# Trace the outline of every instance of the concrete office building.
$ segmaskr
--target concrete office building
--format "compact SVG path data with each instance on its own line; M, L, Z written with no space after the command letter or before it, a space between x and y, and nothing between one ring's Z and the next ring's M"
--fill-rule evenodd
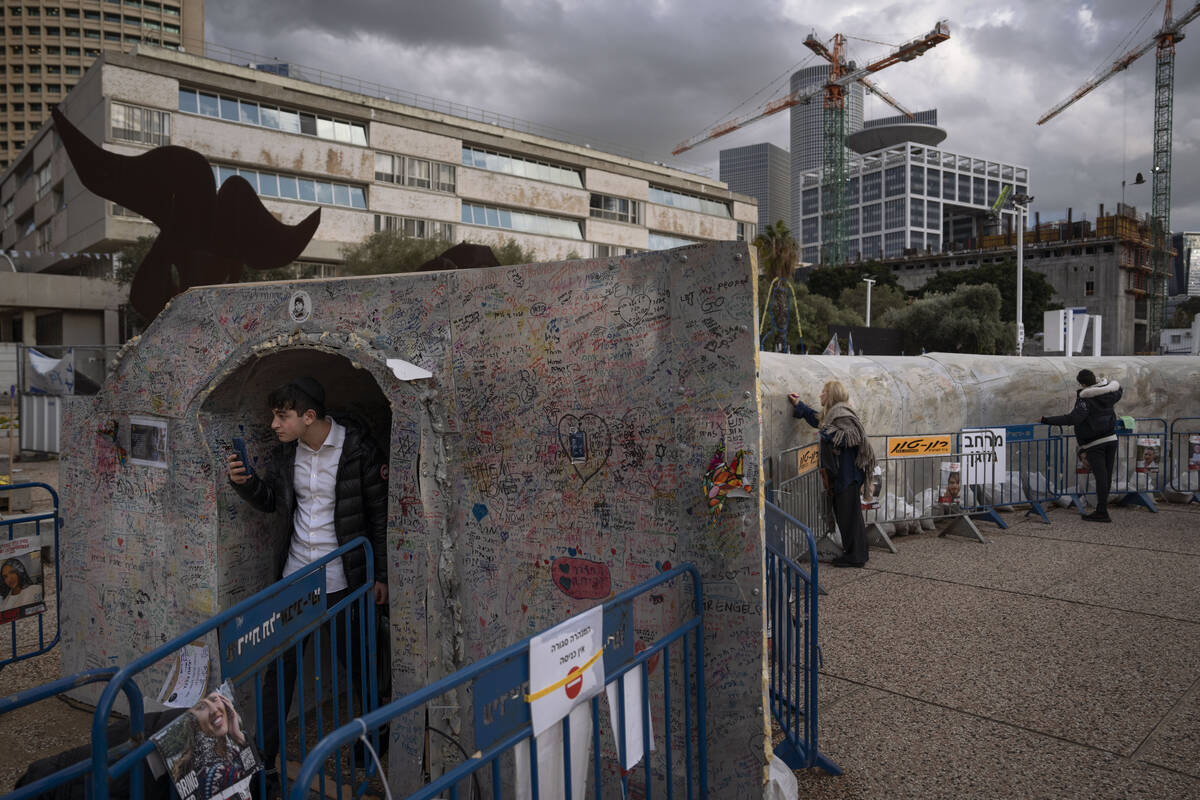
M790 110L790 134L791 188L790 201L792 209L792 216L789 226L794 233L800 229L800 193L799 176L813 170L820 170L824 162L824 106L820 96L811 102L794 106ZM848 135L863 129L864 109L864 88L861 83L855 82L846 88L845 131ZM829 65L807 67L792 74L790 81L790 91L806 93L819 88L829 80Z
M204 35L204 0L40 0L35 3L14 1L0 7L0 42L4 47L0 62L0 168L7 168L48 118L50 108L69 93L95 58L105 51L128 50L143 42L174 48L201 49Z
M1055 292L1054 300L1066 307L1079 307L1102 317L1102 351L1104 355L1132 355L1158 352L1158 342L1148 342L1149 291L1153 260L1148 215L1139 216L1133 207L1120 205L1118 214L1106 214L1102 205L1095 223L1085 220L1043 223L1024 233L1024 268L1044 274ZM939 272L969 269L992 263L1016 263L1015 230L1008 233L984 236L976 247L943 253L924 252L897 259L884 260L905 290L914 291ZM1091 335L1089 331L1086 352L1091 353Z
M790 227L792 223L789 152L769 143L759 143L741 147L721 150L719 156L719 177L733 191L756 198L758 203L758 230L781 220Z
M334 275L346 246L358 244L375 230L400 229L420 238L435 235L496 245L511 237L544 260L615 255L709 240L753 239L758 216L755 201L710 178L507 128L163 48L142 48L130 53L104 52L65 100L67 114L89 137L116 152L133 155L167 143L194 149L209 158L218 182L238 173L254 184L270 212L291 225L322 206L321 226L303 254L298 276ZM156 230L154 224L84 190L49 128L33 138L0 180L3 215L0 248L34 252L39 272L85 273L100 261L70 257L73 252L109 252Z

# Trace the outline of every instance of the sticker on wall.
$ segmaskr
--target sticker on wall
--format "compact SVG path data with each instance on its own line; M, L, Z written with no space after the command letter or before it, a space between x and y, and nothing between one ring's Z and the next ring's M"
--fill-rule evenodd
M749 450L739 449L731 460L725 462L725 449L723 445L719 445L714 453L704 477L704 489L709 510L714 521L723 509L726 498L746 498L751 497L752 486L744 482L744 459Z
M168 436L166 420L147 417L130 416L130 435L129 460L132 464L162 468L167 468L167 458Z
M313 307L311 298L306 291L298 291L292 294L289 303L290 315L293 322L300 323L307 321L311 316Z

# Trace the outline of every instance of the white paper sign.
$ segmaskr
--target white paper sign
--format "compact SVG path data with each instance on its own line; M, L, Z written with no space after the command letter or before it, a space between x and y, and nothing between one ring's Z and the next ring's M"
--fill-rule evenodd
M989 485L1003 478L1006 473L1006 430L1002 428L978 428L961 430L961 458L964 470L962 481L969 485Z
M199 645L186 645L177 652L169 674L158 696L158 701L167 707L176 708L189 708L197 703L204 694L207 684L209 661L209 654L207 646Z
M640 668L636 668L621 676L620 681L624 687L624 730L625 756L622 766L625 771L630 770L640 762L645 752L642 715L643 682ZM619 709L620 705L618 683L614 681L606 687L606 692L615 743L621 741ZM648 709L650 740L650 751L655 751L652 713Z
M605 674L602 653L603 607L597 606L530 639L529 651L530 697L533 734L537 736L562 719L575 707L603 691Z
M554 725L535 739L538 770L538 797L542 800L558 800L566 797L562 725ZM584 704L573 709L569 717L571 748L571 798L585 798L590 771L589 765L592 746L591 739L592 730L590 705ZM517 800L531 800L533 796L529 755L529 740L523 740L514 747L515 769L514 793Z

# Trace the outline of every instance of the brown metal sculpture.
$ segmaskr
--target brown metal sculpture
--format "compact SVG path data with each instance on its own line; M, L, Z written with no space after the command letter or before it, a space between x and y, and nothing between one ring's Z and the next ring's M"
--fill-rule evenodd
M279 221L265 208L252 185L238 175L225 180L218 191L211 166L201 153L179 146L163 146L133 157L109 152L92 142L56 107L51 111L55 128L83 185L92 192L150 219L161 229L157 239L137 269L130 291L130 304L149 323L174 296L194 286L238 281L245 267L257 270L280 268L295 260L311 240L320 222L320 208L292 227Z

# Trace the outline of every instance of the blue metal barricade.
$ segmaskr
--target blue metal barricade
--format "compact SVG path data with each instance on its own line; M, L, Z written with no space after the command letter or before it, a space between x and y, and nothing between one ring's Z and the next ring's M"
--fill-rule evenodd
M818 696L817 685L820 656L818 636L818 562L812 533L806 526L774 504L767 502L765 515L766 527L766 604L769 634L769 701L772 712L786 736L775 752L792 770L819 766L829 774L838 775L843 771L818 749ZM808 565L806 570L787 554L787 542L797 536L807 538Z
M1062 437L1051 437L1044 426L1028 424L965 429L959 433L959 456L962 468L969 477L964 482L970 499L966 509L974 515L984 515L1003 529L1008 527L996 509L1028 504L1030 508L1025 515L1037 514L1045 524L1051 524L1043 506L1060 495L1055 494Z
M604 671L606 686L616 694L615 741L603 742L600 721L600 694L580 706L590 710L590 724L579 723L574 712L542 733L555 743L549 754L532 732L529 680L530 637L338 728L317 744L305 760L291 789L291 800L304 800L315 780L340 796L343 784L340 774L329 784L327 761L341 748L407 714L425 715L427 708L467 708L459 745L463 760L432 779L408 798L480 796L584 797L576 788L590 776L597 798L607 786L625 796L655 796L654 787L669 797L708 797L703 640L703 603L700 576L692 564L673 568L603 604ZM691 578L693 613L640 652L635 646L634 607L663 601L663 589L686 575ZM653 753L643 756L640 768L626 761L628 741L653 742L653 725L663 732ZM547 789L547 756L562 757L556 785ZM641 700L631 727L626 722L627 691L636 691ZM586 744L572 749L572 738L582 736ZM672 651L679 653L680 672L676 672ZM662 680L650 680L657 667ZM434 704L445 696L447 705ZM519 792L511 787L529 784Z
M373 564L372 545L361 537L129 663L114 675L100 695L92 723L91 800L108 800L110 781L130 773L131 800L142 798L143 763L155 747L145 736L140 692L136 692L136 680L148 670L194 642L215 637L222 680L229 680L254 709L256 742L260 753L265 750L264 709L284 709L287 673L294 668L298 702L297 719L289 721L284 713L276 713L281 765L288 763L290 731L298 733L298 760L307 755L308 725L314 725L317 739L356 715L355 702L367 713L377 707L376 640L372 579L339 593L331 606L326 595L325 567L346 554L361 548L367 565ZM130 748L114 761L109 758L106 725L119 692L131 697ZM374 767L361 767L348 757L346 770L352 784L364 783ZM259 797L267 797L267 773L255 775ZM305 651L312 648L312 675L306 675ZM281 790L287 791L287 769L280 769ZM264 698L264 685L274 684L273 697ZM333 656L347 672L343 680ZM350 679L356 669L361 670L362 680ZM137 695L136 709L131 696Z
M0 519L0 633L7 629L8 637L0 635L0 667L40 655L52 649L59 640L59 598L61 591L61 574L58 568L59 499L54 489L43 483L0 484L0 498L9 498L9 509L18 504L11 500L23 492L28 497L35 489L49 493L51 504L50 510L19 515L9 514ZM43 563L43 554L52 554L55 580L52 593L46 583L47 565ZM52 614L48 614L48 603L53 606ZM48 615L52 622L47 624Z
M1173 420L1170 427L1169 450L1170 458L1169 484L1174 491L1191 494L1189 503L1195 502L1200 503L1200 417L1186 417Z
M1139 504L1154 512L1158 512L1152 494L1163 492L1165 485L1164 473L1167 469L1167 455L1168 427L1165 420L1158 418L1137 418L1133 430L1119 422L1116 432L1118 445L1110 495L1120 497L1120 505ZM1081 514L1085 511L1084 498L1096 495L1096 484L1090 467L1074 436L1066 433L1063 428L1054 425L1050 433L1062 442L1061 487L1064 495L1070 497Z

